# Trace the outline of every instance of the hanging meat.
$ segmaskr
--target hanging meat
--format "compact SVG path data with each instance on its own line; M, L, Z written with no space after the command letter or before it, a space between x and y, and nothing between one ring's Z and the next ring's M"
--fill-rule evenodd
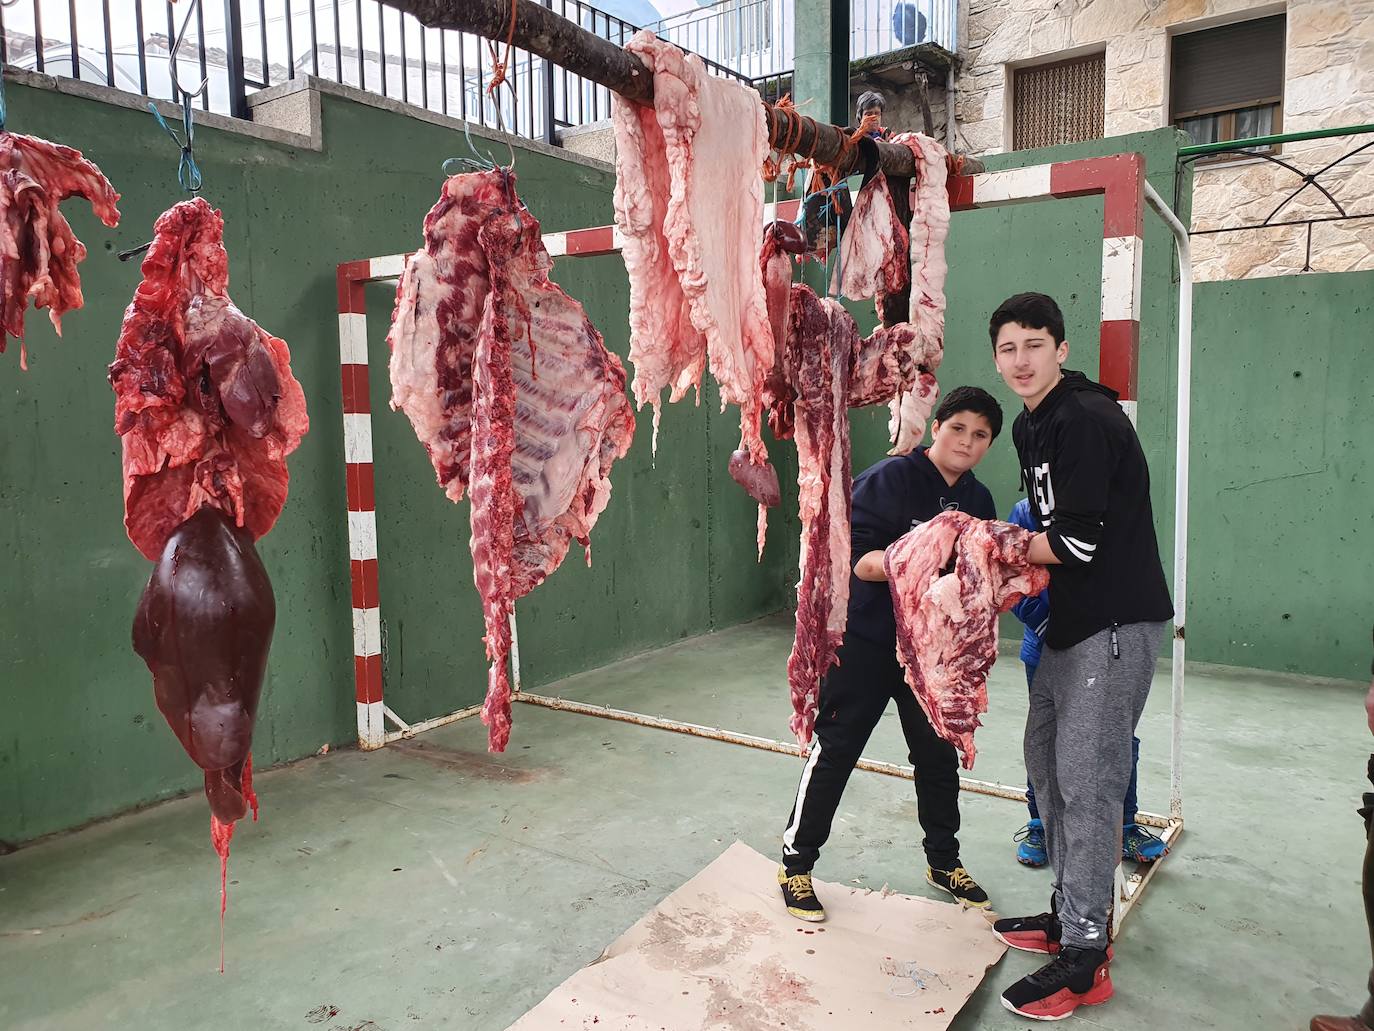
M612 116L617 149L615 209L631 291L630 326L635 402L654 406L655 450L663 389L674 403L699 384L707 364L720 389L721 403L740 407L742 453L731 460L732 473L760 502L760 543L770 496L766 452L761 437L762 384L774 366L774 345L759 262L758 229L763 219L763 184L758 172L770 149L758 93L742 83L709 75L702 60L643 30L626 46L654 72L653 107L612 96Z
M630 447L636 420L625 392L625 372L578 304L547 277L552 262L542 242L539 223L517 198L513 172L498 169L450 177L424 222L424 247L408 259L399 287L389 336L392 407L404 411L429 455L441 487L455 503L470 494L474 576L484 610L489 679L482 715L493 752L504 751L512 728L508 666L512 606L557 569L574 539L584 546L590 564L590 533L610 497L610 468Z
M88 199L96 215L110 228L119 225L118 194L95 164L84 158L79 151L35 137L0 131L0 331L0 354L11 336L21 343L21 368L27 369L25 338L25 311L31 300L35 308L48 308L51 322L60 336L62 314L81 307L83 299L77 266L88 254L59 209L60 203L73 195Z
M192 759L205 771L205 790L212 812L212 840L221 859L221 918L229 847L234 825L256 801L251 782L251 740L275 618L272 588L253 544L274 525L288 494L286 458L309 429L303 391L291 373L288 347L244 315L227 296L228 270L221 215L201 198L176 204L157 219L153 241L142 265L143 278L126 312L109 377L116 395L115 428L122 441L126 530L140 552L156 563L140 603L133 629L134 647L152 671L158 707Z
M1038 594L1048 586L1048 570L1027 560L1033 533L1008 523L981 520L959 511L945 511L894 542L885 552L884 567L888 577L896 621L898 654L908 683L936 732L959 749L963 768L972 769L976 756L974 734L988 705L986 678L997 656L997 615L1008 610L1025 596ZM941 575L953 556L954 572Z
M924 134L909 133L897 136L893 142L905 145L914 153L917 174L911 188L912 215L909 236L911 269L909 322L917 328L921 351L926 354L943 353L945 302L944 285L948 270L945 254L945 243L950 221L949 200L947 190L948 154L940 144ZM902 391L891 400L889 429L892 446L889 455L908 454L920 443L939 396L932 366L917 385Z
M792 285L786 309L787 328L776 378L769 381L770 423L778 435L795 437L798 455L798 493L802 529L794 643L787 666L793 709L790 727L803 747L809 746L822 677L832 665L846 625L849 586L851 477L848 408L884 402L919 379L921 366L940 359L923 353L913 326L878 327L868 338L860 338L854 318L835 299L819 297L805 284Z
M859 191L845 229L831 283L831 290L853 300L875 298L880 316L883 310L883 298L906 288L910 277L908 231L898 217L885 175L879 173L872 175Z

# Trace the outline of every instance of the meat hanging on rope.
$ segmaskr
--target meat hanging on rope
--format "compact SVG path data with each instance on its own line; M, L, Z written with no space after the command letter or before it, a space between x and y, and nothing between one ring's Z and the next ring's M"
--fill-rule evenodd
M0 354L5 351L8 337L21 341L20 367L27 370L27 350L25 342L25 312L30 301L37 308L48 308L51 322L60 336L62 315L84 305L77 265L87 256L86 248L74 233L58 205L72 196L84 197L105 226L117 227L120 216L116 206L120 196L96 166L74 149L34 137L0 130L0 331Z
M483 605L489 673L483 716L492 752L504 751L510 737L510 619L514 604L556 571L574 540L583 545L590 564L590 532L610 499L610 468L631 446L635 423L623 368L576 301L549 279L550 257L542 242L539 223L518 199L513 172L497 169L451 176L424 222L424 246L408 259L399 287L389 336L392 407L404 411L429 455L439 483L451 501L470 495L474 577Z
M963 768L972 769L976 755L974 734L988 708L987 675L997 656L997 615L1010 609L1023 597L1038 594L1048 586L1048 570L1029 562L1028 553L1033 534L1012 524L979 519L958 511L947 511L924 523L889 546L883 557L895 614L898 654L908 683L936 732L959 749ZM954 572L942 574L954 557Z
M309 429L304 394L291 372L288 347L241 312L228 297L228 258L222 242L223 217L201 198L175 204L156 221L153 241L141 266L143 278L125 314L109 378L116 395L115 428L122 441L126 531L138 550L155 563L134 621L132 644L152 672L157 706L190 757L202 768L211 814L212 841L221 859L221 929L223 920L228 856L235 823L258 804L252 788L252 737L275 620L272 586L253 544L271 529L285 504L288 482L286 459Z

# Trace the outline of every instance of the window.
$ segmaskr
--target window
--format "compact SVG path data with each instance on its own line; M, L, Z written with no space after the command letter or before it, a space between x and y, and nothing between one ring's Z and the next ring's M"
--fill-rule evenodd
M1279 15L1175 36L1172 43L1171 117L1174 124L1188 133L1194 143L1200 144L1253 138L1281 132L1284 73L1285 15Z
M1015 69L1013 83L1013 117L1012 148L1016 150L1078 142L1102 137L1104 132L1105 54L1099 53L1052 64Z

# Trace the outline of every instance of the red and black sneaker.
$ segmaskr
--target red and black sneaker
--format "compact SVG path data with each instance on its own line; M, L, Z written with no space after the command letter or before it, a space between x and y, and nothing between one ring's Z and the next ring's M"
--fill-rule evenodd
M1053 955L1059 953L1062 928L1056 914L1052 911L1033 916L1001 919L994 922L993 929L996 938L1012 948L1023 951Z
M1042 968L1010 986L1002 995L1002 1003L1006 1009L1031 1019L1047 1021L1068 1018L1079 1006L1100 1004L1109 1000L1114 992L1109 971L1110 961L1105 951L1080 949L1071 947L1062 947L1055 959Z

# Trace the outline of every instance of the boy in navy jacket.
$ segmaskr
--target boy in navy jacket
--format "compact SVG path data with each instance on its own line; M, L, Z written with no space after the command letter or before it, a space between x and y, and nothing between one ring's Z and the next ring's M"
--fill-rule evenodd
M826 915L812 887L811 871L830 832L841 795L869 737L890 702L895 702L915 774L918 818L923 830L928 882L971 906L988 907L988 896L963 867L959 852L959 765L956 749L934 732L908 684L897 656L893 603L882 562L884 549L916 526L951 508L988 520L997 516L991 494L971 473L1000 431L1003 415L997 401L983 389L962 386L950 392L934 413L930 447L881 461L858 476L852 486L851 577L847 629L835 662L822 681L813 743L783 837L783 861L777 876L788 912L802 920L819 921Z

